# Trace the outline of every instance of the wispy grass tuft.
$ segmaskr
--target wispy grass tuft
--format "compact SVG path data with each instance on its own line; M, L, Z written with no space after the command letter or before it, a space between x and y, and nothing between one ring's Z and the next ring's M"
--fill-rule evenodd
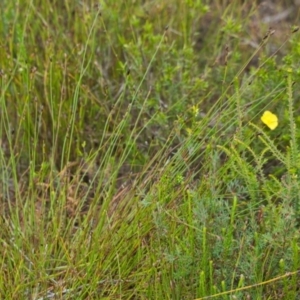
M297 84L299 77L298 28L292 25L298 18L291 12L297 8L293 1L256 3L236 0L213 3L206 1L161 1L107 2L45 1L14 2L5 0L1 6L0 97L0 206L1 211L0 256L0 299L281 299L297 299L299 268L299 117ZM271 130L259 120L266 109L278 117L278 127ZM285 17L279 13L283 8L291 15ZM281 27L271 20L281 18Z

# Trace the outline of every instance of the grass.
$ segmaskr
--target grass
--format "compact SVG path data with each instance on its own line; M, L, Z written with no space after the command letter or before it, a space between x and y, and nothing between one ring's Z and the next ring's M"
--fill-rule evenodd
M1 211L0 256L0 299L297 299L299 292L300 247L299 224L299 110L298 106L299 56L298 16L293 1L264 2L230 1L121 1L117 2L75 1L3 1L1 12L0 33L1 37L0 152L0 207ZM279 126L271 131L260 119L266 109L278 116Z

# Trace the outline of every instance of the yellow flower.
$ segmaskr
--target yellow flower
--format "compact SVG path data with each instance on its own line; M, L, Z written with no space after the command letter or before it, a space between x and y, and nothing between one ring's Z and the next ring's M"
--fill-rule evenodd
M261 121L266 125L272 130L274 130L278 125L278 117L274 114L269 111L265 111L261 118Z

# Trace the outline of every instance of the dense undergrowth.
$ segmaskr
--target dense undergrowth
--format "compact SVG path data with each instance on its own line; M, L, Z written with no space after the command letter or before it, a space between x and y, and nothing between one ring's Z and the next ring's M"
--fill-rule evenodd
M300 198L299 114L298 97L300 49L298 27L297 4L292 1L104 1L11 1L3 0L1 4L0 40L1 84L0 107L0 202L1 216L0 299L297 299L299 294ZM271 129L261 116L268 110L278 117L278 125Z

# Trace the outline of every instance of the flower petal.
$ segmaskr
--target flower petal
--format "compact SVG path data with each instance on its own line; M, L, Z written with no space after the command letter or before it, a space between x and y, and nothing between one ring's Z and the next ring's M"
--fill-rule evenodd
M265 111L261 118L261 121L266 125L272 130L274 130L278 125L278 117L274 114L269 111Z

